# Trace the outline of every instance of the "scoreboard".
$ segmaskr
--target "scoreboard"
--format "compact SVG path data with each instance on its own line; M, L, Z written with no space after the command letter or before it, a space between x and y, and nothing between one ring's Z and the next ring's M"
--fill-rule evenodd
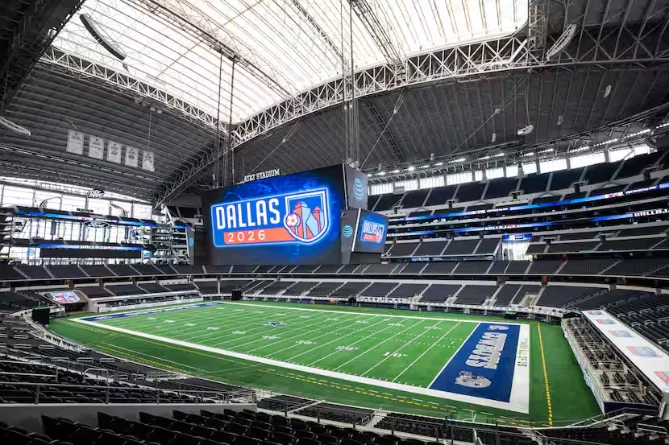
M272 264L342 264L340 219L342 211L355 206L361 208L367 206L367 186L366 175L347 166L337 165L329 167L292 174L261 179L207 192L203 196L204 223L208 233L207 250L207 264L225 265L230 264Z
M220 203L211 206L211 217L213 226L214 246L219 247L238 245L247 245L285 243L315 243L326 235L329 229L328 188L321 188L302 193L295 193L252 199L230 203Z
M342 218L342 250L357 253L376 253L381 254L384 248L388 227L388 218L383 215L369 211L360 209L344 211Z
M353 252L370 253L382 253L384 248L388 227L388 218L383 215L365 210L359 210L360 214L358 224L358 229L353 247Z

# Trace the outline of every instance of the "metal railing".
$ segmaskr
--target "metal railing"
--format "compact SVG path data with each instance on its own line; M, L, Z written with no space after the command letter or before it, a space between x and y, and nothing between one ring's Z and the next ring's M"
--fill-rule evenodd
M82 394L94 392L105 399L101 403L139 403L134 401L123 402L120 396L132 391L140 391L152 397L142 398L142 403L191 403L182 399L178 401L168 396L175 395L180 397L187 396L194 404L205 403L243 403L254 404L256 400L255 392L250 390L240 390L228 392L223 392L205 389L197 390L166 389L146 387L116 385L104 384L100 385L72 384L62 384L57 382L51 383L0 382L0 391L16 391L27 395L11 394L5 397L10 401L36 404L47 403L52 403L51 398L67 399L71 397L77 397L77 393ZM42 374L24 374L25 376L42 377ZM56 394L50 394L55 391L51 388L56 388ZM20 389L27 389L30 391L20 391ZM130 399L137 399L131 395ZM48 392L48 397L44 394ZM45 401L46 396L49 400Z
M469 411L469 419L462 413L448 413L441 417L433 417L361 408L287 396L282 400L280 395L276 394L259 392L259 408L279 413L287 417L300 417L320 423L331 424L379 433L426 439L446 444L457 442L478 443L489 445L500 444L505 439L509 442L513 439L530 439L540 445L601 445L597 442L587 442L568 438L550 437L550 428L535 430L538 423L509 421L503 422L484 416L475 416ZM575 422L565 422L563 427L569 426Z
M39 360L29 352L29 360L19 360L8 356L0 357L0 365L6 364L42 366L43 370L38 373L21 373L0 371L0 375L9 375L25 377L27 379L53 379L53 383L31 383L8 381L0 382L0 390L9 386L37 387L35 391L39 393L39 388L46 386L58 386L60 378L65 375L72 377L72 373L81 380L81 384L71 385L80 391L86 388L90 389L103 387L114 389L151 391L159 401L161 393L170 394L185 395L194 398L195 403L206 399L210 403L255 403L256 398L255 391L244 388L235 389L230 391L224 391L188 383L178 382L184 376L159 370L154 373L139 373L140 365L132 362L125 362L115 361L110 363L100 360L96 362L88 358L81 361L73 361L63 357L51 357L39 356ZM137 367L138 372L124 372L115 364L133 365ZM102 382L104 385L90 385L93 381ZM104 364L113 365L111 369ZM126 386L118 384L127 382Z

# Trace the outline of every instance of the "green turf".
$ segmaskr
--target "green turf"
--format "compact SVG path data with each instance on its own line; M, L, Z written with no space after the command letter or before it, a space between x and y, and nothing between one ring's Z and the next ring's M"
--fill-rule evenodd
M443 367L479 323L466 320L454 321L439 319L403 318L355 313L334 313L327 311L285 309L281 307L227 304L185 311L175 311L143 316L106 320L99 323L131 330L264 358L352 375L427 388ZM270 325L271 321L282 322L277 326Z
M470 321L491 319L466 315L273 303L256 305L213 307L108 320L103 323L132 330L287 362L426 388L476 325ZM261 364L106 330L59 319L51 327L56 332L119 357L124 357L162 368L226 382L341 403L436 416L453 415L464 418L469 416L469 404L372 386ZM474 407L478 420L531 421L541 425L579 420L598 414L597 405L584 382L578 366L558 326L541 325L552 410L549 416L537 323L531 323L531 375L530 414L526 415L485 407ZM430 320L373 316L363 314L430 317ZM282 321L286 326L272 327L267 321ZM291 310L298 307L323 310L328 312Z

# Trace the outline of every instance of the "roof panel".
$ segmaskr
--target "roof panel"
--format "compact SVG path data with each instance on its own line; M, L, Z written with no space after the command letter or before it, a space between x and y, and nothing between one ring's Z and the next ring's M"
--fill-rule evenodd
M350 63L351 46L350 17L353 23L353 61L356 69L384 63L383 51L376 45L373 33L356 9L351 15L350 2L335 0L286 0L266 2L251 2L244 0L87 0L81 11L94 19L104 33L127 53L124 63L113 57L92 38L77 16L67 24L53 45L61 50L104 65L119 72L125 72L185 101L214 116L220 111L221 121L229 120L229 103L232 67L229 59L223 58L220 89L219 84L220 55L205 42L209 36L233 49L265 73L284 90L296 94L341 75ZM527 20L527 0L366 0L370 10L387 34L397 52L405 56L473 40L513 32ZM286 98L264 81L239 64L235 73L235 87L232 120L239 122ZM163 7L190 24L179 26L150 12Z

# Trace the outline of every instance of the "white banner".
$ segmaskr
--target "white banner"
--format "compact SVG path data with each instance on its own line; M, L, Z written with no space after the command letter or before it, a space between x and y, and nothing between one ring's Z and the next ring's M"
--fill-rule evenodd
M126 166L137 168L138 166L138 162L139 150L136 148L128 146L126 146L125 163Z
M80 132L72 130L69 130L68 135L68 139L66 149L66 151L74 154L83 155L84 143L84 134Z
M640 370L645 376L650 381L662 392L669 392L669 355L620 321L603 310L589 310L582 313L602 335L608 339L618 350L622 354Z
M88 156L92 158L99 159L104 159L104 139L96 136L91 136L89 140L89 145Z
M153 172L154 170L154 154L152 151L144 150L143 152L142 169L145 170Z
M107 161L112 162L119 164L121 163L121 159L122 145L116 142L108 141Z

